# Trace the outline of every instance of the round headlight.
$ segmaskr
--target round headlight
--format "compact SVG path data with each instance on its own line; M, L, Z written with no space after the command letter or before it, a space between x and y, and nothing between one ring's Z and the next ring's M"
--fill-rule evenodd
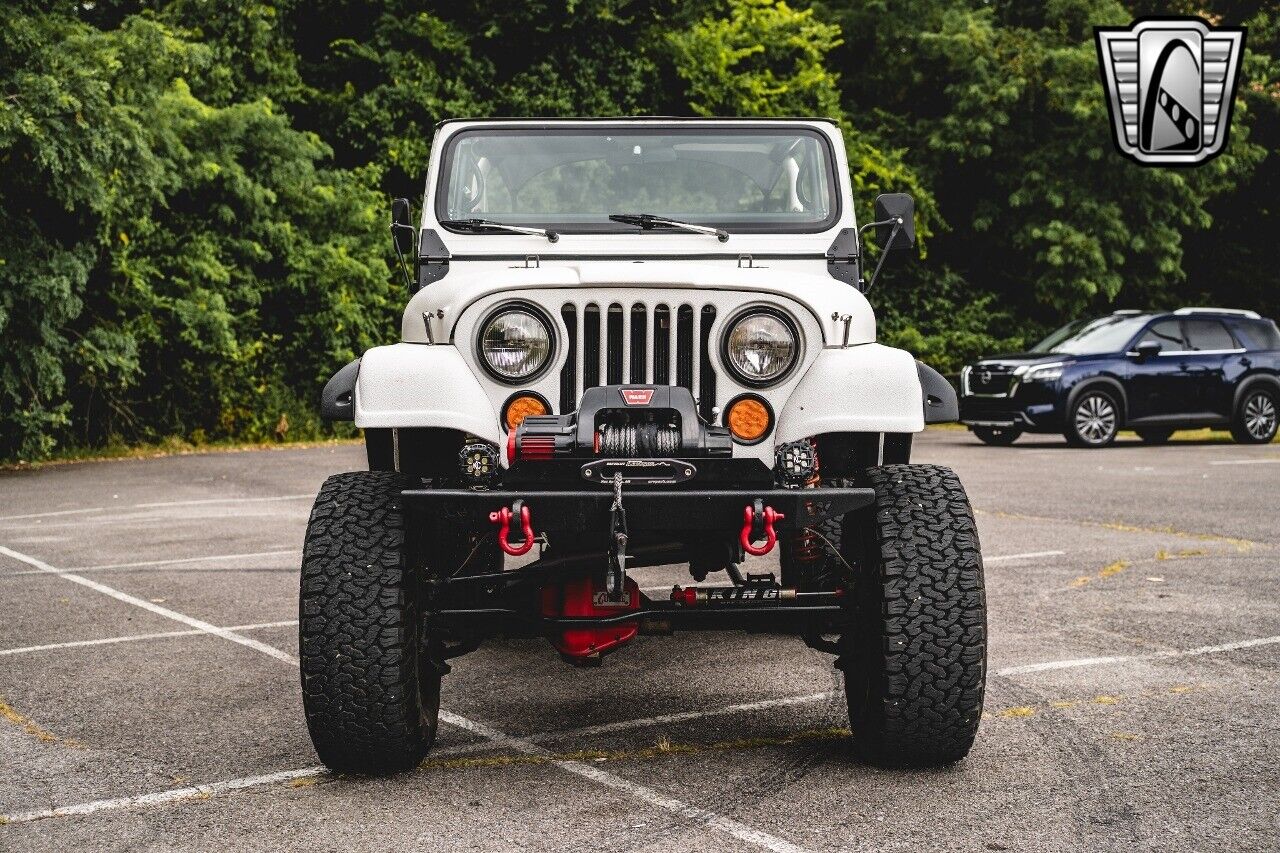
M738 319L729 330L725 343L725 353L729 367L739 379L750 385L760 385L772 383L787 373L795 361L797 349L796 337L791 325L779 316L771 313L750 313Z
M486 365L498 378L508 381L521 381L534 376L548 363L552 349L551 332L544 320L528 309L513 308L493 314L482 328L479 348Z

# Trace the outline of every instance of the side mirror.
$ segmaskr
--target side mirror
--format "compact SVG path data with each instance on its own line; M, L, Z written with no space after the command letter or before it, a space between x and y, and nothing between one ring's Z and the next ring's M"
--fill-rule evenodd
M911 195L904 193L880 194L876 199L874 209L876 225L876 234L877 242L884 251L907 249L915 246L914 201ZM897 225L897 234L893 233Z
M405 198L395 198L392 202L392 217L391 228L394 242L397 253L402 256L411 256L414 251L416 243L416 230L411 223L411 209L409 200Z
M1142 341L1136 346L1135 351L1139 360L1144 360L1149 359L1161 353L1162 347L1158 341Z

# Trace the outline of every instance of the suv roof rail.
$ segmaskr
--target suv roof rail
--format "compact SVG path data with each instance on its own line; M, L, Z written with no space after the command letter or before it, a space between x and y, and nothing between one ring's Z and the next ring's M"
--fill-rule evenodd
M1213 308L1215 307L1184 307L1172 312L1176 315L1182 316L1194 314L1221 314L1239 316L1254 319L1261 319L1261 316L1255 311L1243 309Z
M1112 316L1131 316L1146 313L1138 309L1117 309L1112 312Z

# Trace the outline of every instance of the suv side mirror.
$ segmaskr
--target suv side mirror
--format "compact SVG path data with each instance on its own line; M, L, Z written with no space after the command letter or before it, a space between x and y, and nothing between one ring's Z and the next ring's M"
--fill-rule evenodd
M406 198L395 198L392 202L392 216L391 227L394 244L398 254L402 256L408 256L414 251L416 240L416 230L412 225L410 220L411 214L410 201Z
M914 201L911 195L904 193L880 194L876 199L874 209L877 241L884 251L907 249L915 245ZM894 235L895 225L898 231Z
M1158 341L1142 341L1135 347L1135 351L1139 360L1145 360L1153 357L1161 353L1162 347Z

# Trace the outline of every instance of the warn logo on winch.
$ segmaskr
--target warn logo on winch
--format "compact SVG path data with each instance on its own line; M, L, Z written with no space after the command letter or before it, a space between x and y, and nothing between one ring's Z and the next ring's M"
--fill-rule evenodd
M629 406L645 406L649 405L655 392L651 387L644 389L621 389L620 392L625 404Z

